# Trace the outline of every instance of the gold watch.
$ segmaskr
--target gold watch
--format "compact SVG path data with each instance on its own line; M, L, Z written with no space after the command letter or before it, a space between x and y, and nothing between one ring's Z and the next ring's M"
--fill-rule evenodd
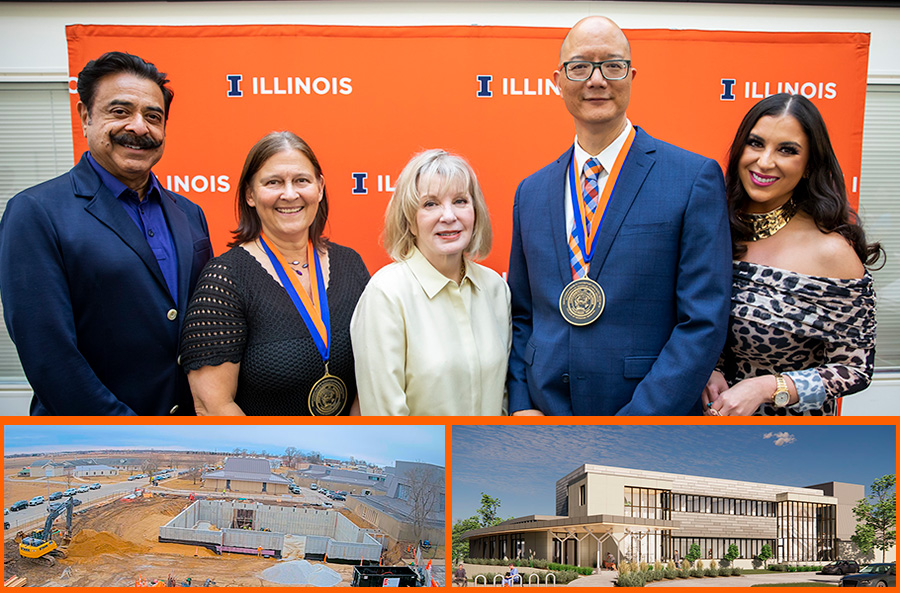
M786 381L782 374L778 373L774 374L776 381L776 388L772 397L772 402L775 407L780 408L786 407L790 400L790 394L788 390Z

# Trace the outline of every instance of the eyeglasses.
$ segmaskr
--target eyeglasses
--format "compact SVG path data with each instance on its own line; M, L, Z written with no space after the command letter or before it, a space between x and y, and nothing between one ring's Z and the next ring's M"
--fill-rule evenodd
M616 59L597 62L585 61L572 61L564 62L563 65L567 78L572 81L584 81L590 79L593 74L595 69L599 68L604 79L609 80L621 80L625 78L629 72L631 61L627 60Z

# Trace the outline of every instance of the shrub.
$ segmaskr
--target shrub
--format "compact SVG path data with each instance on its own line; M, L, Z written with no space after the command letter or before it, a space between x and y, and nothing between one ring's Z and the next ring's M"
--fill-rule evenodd
M646 584L643 575L639 573L632 572L624 575L620 575L615 582L616 586L627 587L642 587Z
M717 569L711 567L707 567L703 572L704 572L704 576L709 577L714 577L718 576L718 572Z
M676 569L676 576L679 578L683 578L681 579L687 578L690 576L688 572L682 569Z
M659 560L655 561L653 566L653 570L658 571L660 571L664 568Z
M779 564L768 565L768 570L783 572L785 571L785 565Z
M723 558L727 564L731 565L730 564L741 555L738 547L735 543L730 544L726 553Z
M731 570L731 575L734 576L741 576L742 574L742 569L737 567L732 567Z
M718 568L717 572L718 576L723 577L731 576L732 572L732 571L731 567L725 566Z
M664 577L667 579L674 579L678 577L677 573L678 571L673 567L666 567L664 570Z
M621 576L629 574L631 572L631 568L630 563L626 562L623 562L619 564L619 575Z
M668 569L675 570L677 567L674 561L673 560L669 560L666 567Z
M691 544L688 554L685 557L688 561L692 563L696 560L700 558L702 554L699 544L693 543L695 544Z
M697 568L694 568L690 569L689 574L691 577L698 578L703 576L702 570Z

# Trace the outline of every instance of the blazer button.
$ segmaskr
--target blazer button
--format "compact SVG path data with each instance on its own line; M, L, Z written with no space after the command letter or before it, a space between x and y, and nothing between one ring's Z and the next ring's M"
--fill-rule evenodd
M178 314L177 310L175 309L171 309L167 312L167 316L168 320L173 321L177 318Z
M569 375L568 373L564 373L562 376L562 382L565 383L569 383Z
M179 405L177 404L170 409L169 414L169 415L173 415L176 414L179 408Z

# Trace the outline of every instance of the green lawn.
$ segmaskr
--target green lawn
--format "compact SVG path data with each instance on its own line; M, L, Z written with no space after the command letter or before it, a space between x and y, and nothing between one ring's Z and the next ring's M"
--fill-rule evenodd
M806 582L796 582L794 583L764 584L759 584L751 585L751 587L836 587L836 584L829 584Z

